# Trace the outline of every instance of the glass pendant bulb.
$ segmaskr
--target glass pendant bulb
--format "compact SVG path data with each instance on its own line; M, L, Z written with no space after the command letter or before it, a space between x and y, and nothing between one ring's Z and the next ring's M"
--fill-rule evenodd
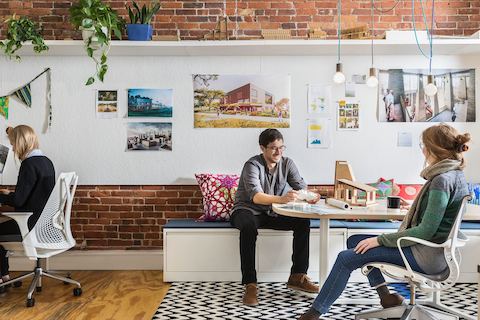
M367 81L366 85L373 88L378 86L378 80L376 76L376 69L372 67L369 71L369 77L367 80Z
M428 96L432 96L436 95L438 90L434 83L433 82L433 75L428 75L428 82L427 86L425 86L424 90L426 95Z
M334 75L333 79L334 83L339 84L341 84L345 82L346 78L342 71L342 65L341 63L337 63L336 66L336 72Z

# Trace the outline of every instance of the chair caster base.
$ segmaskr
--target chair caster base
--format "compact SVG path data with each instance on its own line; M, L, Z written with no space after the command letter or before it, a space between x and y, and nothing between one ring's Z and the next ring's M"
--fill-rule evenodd
M74 288L73 291L73 295L76 296L81 296L82 292L82 289L80 288Z
M29 299L27 299L26 306L29 307L33 307L35 303L35 299L33 298Z

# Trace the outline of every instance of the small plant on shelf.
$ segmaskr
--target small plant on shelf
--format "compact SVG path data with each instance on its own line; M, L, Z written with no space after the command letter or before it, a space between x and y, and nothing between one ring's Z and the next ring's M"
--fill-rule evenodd
M160 2L155 1L149 6L143 5L141 9L136 2L132 0L133 10L130 6L126 6L130 20L130 24L127 24L127 31L129 40L133 40L146 41L151 40L153 34L153 30L151 25L151 21L153 17L160 9Z
M81 0L70 8L70 18L72 25L82 30L82 36L85 43L86 52L89 57L93 59L96 65L96 71L95 75L88 78L86 85L90 85L95 82L95 77L103 82L106 73L108 69L107 58L108 52L110 48L111 36L112 32L118 39L122 39L122 32L124 25L123 20L118 16L117 12L100 0Z
M16 52L22 47L25 42L30 41L32 42L34 51L40 53L49 49L45 43L40 31L40 29L33 21L26 17L18 17L15 15L6 20L7 30L6 38L4 41L0 41L0 47L9 58L15 57L16 60L21 60L20 56Z

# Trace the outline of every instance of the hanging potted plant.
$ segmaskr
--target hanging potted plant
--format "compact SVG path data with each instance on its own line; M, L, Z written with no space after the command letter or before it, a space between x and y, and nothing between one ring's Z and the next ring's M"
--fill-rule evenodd
M10 58L15 57L16 61L22 59L15 53L22 47L24 42L31 41L33 45L33 48L36 53L40 53L49 49L47 45L46 45L38 27L33 21L26 17L16 17L14 14L12 17L6 20L7 30L6 38L4 41L0 41L0 47L4 52L6 56Z
M103 82L106 73L108 69L107 60L107 56L110 46L112 32L120 40L124 24L123 20L118 16L117 12L100 0L81 0L70 8L70 18L72 25L79 28L82 32L82 36L85 43L86 52L89 57L93 59L96 65L96 71L95 75L99 80ZM85 85L89 85L95 82L95 76L90 76Z
M151 21L154 15L158 12L160 8L160 4L156 1L152 3L152 5L147 7L144 3L141 9L135 1L132 1L133 6L133 10L130 6L125 7L127 8L130 20L130 24L127 24L127 32L129 40L140 41L148 41L152 39L153 29L151 25Z

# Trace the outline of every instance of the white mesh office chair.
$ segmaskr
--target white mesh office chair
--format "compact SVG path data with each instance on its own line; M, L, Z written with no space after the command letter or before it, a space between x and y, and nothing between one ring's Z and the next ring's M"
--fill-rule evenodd
M456 282L460 273L460 254L457 248L464 246L468 239L463 236L459 237L459 228L470 196L465 196L463 200L453 226L447 239L444 243L438 244L412 237L401 237L397 242L405 267L384 263L377 262L369 263L362 267L362 273L367 275L373 267L378 268L381 272L394 279L408 282L410 289L410 300L408 305L403 305L395 307L364 312L356 315L355 320L377 318L383 319L392 318L399 318L402 320L408 320L412 319L421 320L455 319L457 320L461 317L470 320L474 320L477 318L462 313L458 310L446 306L440 302L440 292L451 288ZM435 248L443 248L445 257L447 264L447 268L439 274L429 275L413 271L404 254L401 245L402 241L410 241ZM432 294L432 300L427 302L421 302L421 306L415 302L415 293L416 289Z
M34 291L41 292L41 282L42 276L44 276L76 285L73 291L74 296L80 296L82 292L80 283L69 278L58 275L54 275L53 272L47 272L42 270L39 259L47 258L66 251L75 246L75 240L72 235L70 227L70 219L73 200L78 180L78 177L75 172L61 173L39 218L32 230L28 230L27 220L32 214L32 212L7 212L2 214L16 220L22 235L6 235L0 236L0 244L10 253L14 255L18 254L26 256L31 260L37 260L35 270L0 284L0 288L12 284L15 286L21 285L21 280L28 277L33 276L33 279L29 287L27 297L27 307L32 307L35 302L33 296Z

